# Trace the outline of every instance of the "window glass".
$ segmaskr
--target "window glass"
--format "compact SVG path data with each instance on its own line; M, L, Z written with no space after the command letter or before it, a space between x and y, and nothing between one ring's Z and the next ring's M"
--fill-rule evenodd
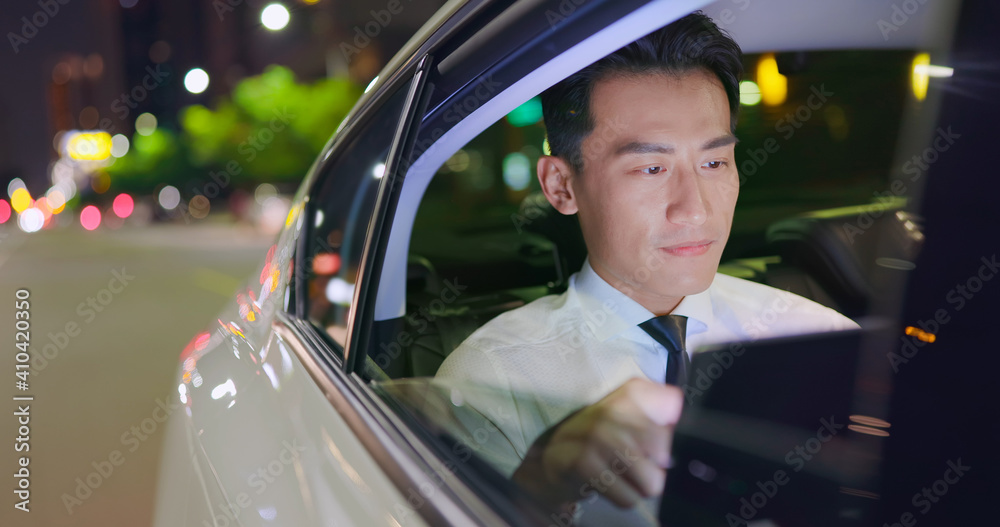
M344 346L347 334L347 326L367 231L374 207L378 188L386 165L388 152L397 128L406 94L405 86L394 93L386 103L371 116L369 120L350 142L333 154L336 158L326 168L312 196L311 235L307 242L306 275L307 313L309 319L327 331L334 341Z

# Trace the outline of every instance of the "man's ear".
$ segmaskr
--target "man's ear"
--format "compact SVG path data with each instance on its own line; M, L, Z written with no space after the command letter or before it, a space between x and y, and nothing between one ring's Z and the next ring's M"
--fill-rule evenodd
M572 215L578 211L572 184L573 170L562 158L548 155L544 155L539 158L537 165L538 178L545 197L556 210L565 215Z

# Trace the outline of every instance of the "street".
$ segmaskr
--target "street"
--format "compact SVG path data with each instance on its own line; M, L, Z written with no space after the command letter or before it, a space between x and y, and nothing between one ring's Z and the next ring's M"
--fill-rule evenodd
M22 526L150 526L164 427L161 421L177 399L175 380L179 353L195 333L209 323L240 284L259 265L274 237L229 224L213 224L206 220L196 225L159 225L87 232L78 226L25 235L9 223L0 227L0 325L3 344L0 348L0 394L7 400L0 424L0 470L4 475L2 524ZM28 297L31 369L17 369L15 340L16 314L15 301ZM27 486L29 514L12 506L24 500L12 491ZM18 402L12 397L33 397Z

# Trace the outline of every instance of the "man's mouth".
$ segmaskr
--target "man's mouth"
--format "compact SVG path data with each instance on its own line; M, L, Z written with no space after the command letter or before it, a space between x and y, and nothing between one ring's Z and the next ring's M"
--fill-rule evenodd
M667 247L660 248L661 250L673 256L684 257L688 257L699 256L706 253L714 242L713 240L699 240L695 241L685 242Z

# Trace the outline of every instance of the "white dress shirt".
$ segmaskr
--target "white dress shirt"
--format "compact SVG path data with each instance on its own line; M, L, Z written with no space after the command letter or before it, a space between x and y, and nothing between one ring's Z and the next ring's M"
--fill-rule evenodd
M463 403L485 415L498 429L480 423L467 422L469 429L490 429L492 440L477 441L483 448L478 452L506 475L511 476L536 438L575 410L599 400L631 378L643 376L663 383L666 375L667 350L637 326L655 315L602 279L587 262L570 279L566 293L550 295L500 315L475 331L443 363L435 377L463 393ZM858 324L833 310L799 296L761 284L717 273L710 287L702 293L685 297L671 313L688 316L686 346L689 353L719 343L855 328Z

